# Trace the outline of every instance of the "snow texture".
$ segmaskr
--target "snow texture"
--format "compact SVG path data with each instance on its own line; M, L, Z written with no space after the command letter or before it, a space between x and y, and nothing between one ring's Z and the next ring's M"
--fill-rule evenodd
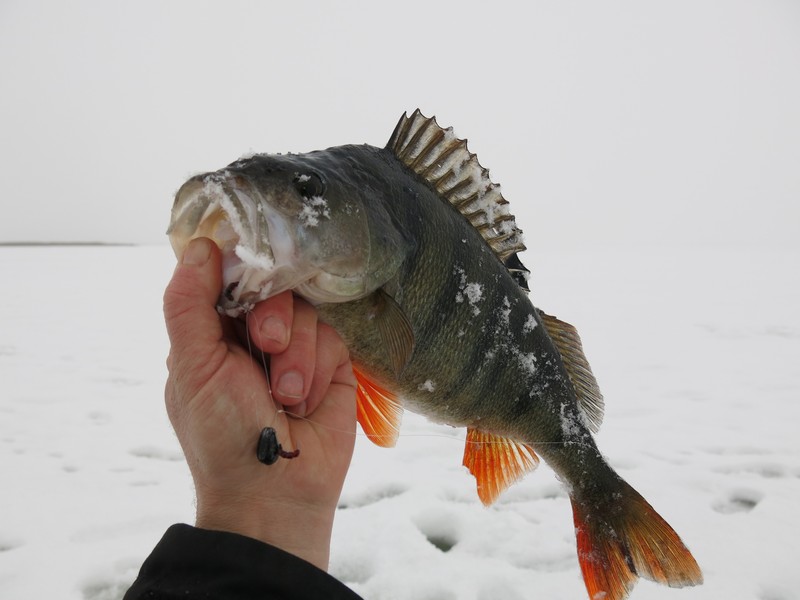
M298 217L302 225L306 227L316 227L319 223L321 219L330 219L330 210L326 200L320 196L315 196L304 200L304 204Z
M422 391L433 392L435 389L435 383L433 380L429 379L424 382L418 386L418 389Z
M460 277L459 289L456 295L455 300L458 304L467 301L471 308L474 316L478 316L481 311L477 305L483 298L483 288L482 284L475 282L467 282L465 271L459 267L454 267L453 273Z
M800 579L795 563L800 522L800 441L796 430L800 417L800 252L670 249L630 251L536 251L537 305L577 326L606 400L606 418L597 443L612 464L678 531L704 569L706 584L677 591L640 580L631 600L797 599ZM163 408L166 344L160 297L175 264L171 249L164 247L0 247L4 308L0 316L0 473L0 599L118 600L165 529L174 522L194 522L192 482ZM571 600L586 598L577 561L569 499L545 465L505 492L488 510L477 499L474 480L461 465L464 433L406 413L396 449L380 449L360 435L335 522L330 572L369 600L451 599L456 600L526 599Z
M254 252L242 244L237 244L234 251L235 255L247 266L260 271L270 271L274 266L274 260L269 256L263 253L258 253Z

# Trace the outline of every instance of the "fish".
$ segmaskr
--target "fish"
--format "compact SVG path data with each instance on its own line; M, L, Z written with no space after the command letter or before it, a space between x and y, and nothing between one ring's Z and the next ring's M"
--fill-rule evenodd
M176 193L167 234L178 257L192 238L210 237L223 254L223 286L217 309L231 317L240 317L260 301L289 289L316 306L320 319L335 328L350 351L357 382L357 419L369 439L382 446L394 446L405 408L440 423L467 428L463 464L476 479L478 498L486 505L544 460L567 488L573 512L578 558L589 599L620 600L627 597L640 576L675 588L700 584L704 577L694 557L673 528L605 460L593 439L603 419L604 400L575 328L532 304L528 270L518 256L526 249L521 231L500 189L463 140L418 110L402 115L386 146L346 145L299 154L260 154L244 157L219 170L190 177Z

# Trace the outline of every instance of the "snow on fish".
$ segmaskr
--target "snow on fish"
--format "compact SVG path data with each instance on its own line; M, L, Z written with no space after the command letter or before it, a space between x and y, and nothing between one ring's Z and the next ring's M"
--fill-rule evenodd
M517 256L524 248L522 234L500 190L461 139L417 111L402 116L385 149L366 145L346 145L303 154L258 154L238 160L222 170L190 178L176 194L168 234L177 256L194 237L210 237L223 251L223 292L218 308L234 318L259 301L289 289L316 305L321 319L335 328L349 347L358 383L358 419L367 436L378 445L393 446L404 407L438 422L468 428L463 463L476 478L479 498L487 505L544 458L568 488L573 510L579 560L590 599L625 599L639 576L674 587L700 584L703 574L676 532L603 458L593 438L603 419L603 399L574 327L534 307L528 295L527 271Z

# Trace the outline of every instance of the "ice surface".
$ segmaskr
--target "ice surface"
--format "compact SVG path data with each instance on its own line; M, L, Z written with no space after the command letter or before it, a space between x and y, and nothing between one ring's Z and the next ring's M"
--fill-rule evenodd
M723 598L786 600L797 598L800 580L795 564L800 523L800 442L796 430L800 417L800 274L800 252L649 250L534 253L537 282L534 303L576 326L606 400L606 418L597 443L614 466L674 526L704 568L706 584L677 591L640 580L631 600L716 600ZM4 305L0 318L0 473L0 599L117 600L168 525L194 521L192 484L164 411L163 390L167 342L162 321L161 295L175 263L167 247L113 248L0 248ZM461 465L464 432L434 425L407 412L396 449L380 449L360 436L335 523L330 571L369 600L443 598L462 600L519 599L576 600L586 597L579 571L568 497L545 465L505 492L488 510L477 499L474 480Z

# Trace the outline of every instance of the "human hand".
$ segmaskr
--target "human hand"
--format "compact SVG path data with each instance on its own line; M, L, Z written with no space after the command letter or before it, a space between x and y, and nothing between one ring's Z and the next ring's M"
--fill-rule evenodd
M197 527L239 533L272 544L326 570L334 512L354 448L356 415L355 400L356 383L346 347L333 329L318 321L314 307L286 292L257 305L247 316L246 328L256 349L270 355L269 386L263 366L254 360L236 333L240 323L219 315L214 307L222 286L220 251L211 240L200 239L190 242L164 294L164 312L171 348L167 363L169 372L165 393L168 414L183 449L197 490ZM256 445L262 427L273 427L284 450L301 449L297 459L281 459L268 467L256 460ZM288 417L275 403L306 419Z

